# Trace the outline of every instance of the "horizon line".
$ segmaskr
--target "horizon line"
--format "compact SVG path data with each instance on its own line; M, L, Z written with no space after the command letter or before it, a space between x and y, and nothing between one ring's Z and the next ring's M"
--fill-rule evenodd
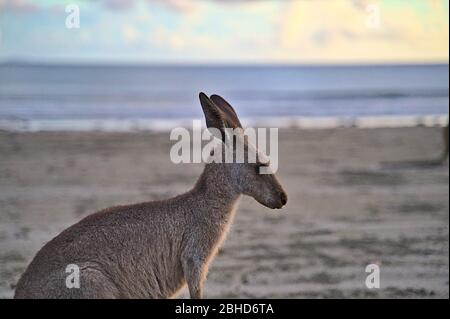
M191 62L164 61L144 62L146 61L130 62L108 61L104 62L100 61L56 61L56 62L41 60L17 60L12 59L8 60L0 60L0 67L14 66L45 67L359 67L382 66L448 66L450 61L411 61L401 62L397 61L387 62L356 62L352 63L320 62L232 62L210 62L202 63L193 61Z

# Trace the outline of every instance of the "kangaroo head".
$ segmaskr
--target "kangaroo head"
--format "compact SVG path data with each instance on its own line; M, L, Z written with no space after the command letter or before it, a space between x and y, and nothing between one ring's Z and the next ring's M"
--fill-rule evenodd
M274 173L269 173L261 174L262 170L270 168L267 156L258 150L255 145L250 142L244 131L237 115L232 106L221 97L217 95L212 95L209 99L204 93L200 93L199 97L203 111L205 115L207 127L215 136L218 132L222 141L219 147L214 150L214 152L221 152L221 162L206 165L214 165L219 168L224 182L240 193L250 196L266 207L273 208L282 208L287 202L287 195ZM231 154L232 161L227 161L224 159ZM231 129L233 133L231 137L229 133Z

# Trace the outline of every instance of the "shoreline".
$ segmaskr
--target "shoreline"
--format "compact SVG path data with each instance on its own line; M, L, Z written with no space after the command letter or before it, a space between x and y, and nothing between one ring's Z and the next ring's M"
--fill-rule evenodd
M399 116L383 115L378 116L344 117L312 117L296 116L288 117L242 118L243 125L249 127L276 127L282 129L290 128L305 129L321 129L344 128L354 127L359 128L391 128L414 127L422 126L425 127L440 127L447 126L449 122L449 115L403 115ZM0 119L0 131L13 132L38 132L42 131L47 132L57 131L78 132L93 132L97 131L104 132L167 132L176 127L192 127L192 121L199 118L182 118L178 119L87 119L73 120L69 119L27 120L20 120Z

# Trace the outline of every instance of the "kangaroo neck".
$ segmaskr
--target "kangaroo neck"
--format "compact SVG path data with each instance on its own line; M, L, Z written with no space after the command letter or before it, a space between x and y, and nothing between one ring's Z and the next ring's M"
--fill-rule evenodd
M199 178L193 190L193 191L198 199L198 204L202 206L198 210L208 215L210 217L227 217L231 215L241 195L240 192L235 189L227 177L226 177L222 167L218 164L207 164L203 172Z

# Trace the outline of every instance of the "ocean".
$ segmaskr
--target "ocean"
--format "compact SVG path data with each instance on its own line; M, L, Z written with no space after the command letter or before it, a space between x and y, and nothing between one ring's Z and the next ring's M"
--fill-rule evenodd
M427 118L432 124L448 120L449 86L449 65L388 65L366 66L125 66L63 65L53 66L47 65L5 64L0 66L0 129L38 130L43 129L96 129L125 130L135 128L165 128L195 118L203 118L198 99L198 92L221 95L234 105L244 122L260 121L283 125L295 123L327 123L325 119L340 123L362 119L408 119L416 121Z

